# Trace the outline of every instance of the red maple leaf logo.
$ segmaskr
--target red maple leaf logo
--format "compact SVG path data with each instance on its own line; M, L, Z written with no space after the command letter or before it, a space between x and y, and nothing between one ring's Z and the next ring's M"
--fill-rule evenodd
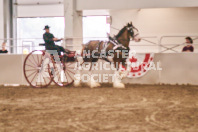
M133 62L137 62L137 58L133 57L130 59L130 62L135 63Z

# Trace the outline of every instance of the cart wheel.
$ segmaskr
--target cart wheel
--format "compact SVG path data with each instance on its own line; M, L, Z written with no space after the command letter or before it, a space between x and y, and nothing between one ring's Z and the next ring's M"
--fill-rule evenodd
M66 87L64 86L68 86L72 84L73 84L74 80L74 76L76 72L76 70L77 60L73 61L75 62L63 62L63 60L61 64L58 64L54 63L54 71L53 82L59 86Z
M27 81L32 87L39 88L43 88L49 86L53 79L51 76L51 70L49 65L50 63L50 57L47 58L46 55L47 53L44 51L32 51L25 59L23 68L24 74L25 77Z

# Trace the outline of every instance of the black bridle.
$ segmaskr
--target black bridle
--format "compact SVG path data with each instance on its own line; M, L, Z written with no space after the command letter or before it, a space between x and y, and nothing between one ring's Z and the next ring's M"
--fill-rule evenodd
M139 35L139 30L131 24L128 24L128 25L121 29L120 31L115 37L116 40L123 34L126 29L132 38L133 38ZM127 39L123 39L123 41L130 41L130 37L129 39L125 40ZM110 27L116 30L120 30L119 29L112 27ZM138 31L137 32L135 35L134 30Z
M139 35L139 30L135 27L133 25L129 25L127 26L126 27L128 32L131 36L133 38ZM134 33L134 30L138 31L137 32L137 34Z

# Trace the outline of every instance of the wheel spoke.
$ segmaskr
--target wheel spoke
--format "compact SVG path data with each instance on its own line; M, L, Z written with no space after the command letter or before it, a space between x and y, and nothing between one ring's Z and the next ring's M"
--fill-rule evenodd
M46 82L42 73L41 76L43 79L46 85Z
M69 63L64 63L65 66L68 67L71 65L73 64L71 63L67 64Z
M67 71L68 71L73 74L75 74L75 73L67 69Z
M28 66L33 68L36 68L36 66L34 67L32 65L26 64Z
M72 81L72 78L68 72L67 73L69 76Z
M38 66L39 64L39 55L37 54Z
M28 70L24 70L27 71L35 71L37 69L30 69Z
M51 77L49 73L49 68L46 69L48 69L47 73L48 71L48 75L47 75L44 71L43 73L46 77L47 78L48 78L50 81ZM48 77L46 76L50 76Z
M66 67L70 69L76 69L73 67Z
M67 80L67 84L69 82L68 78L66 74L66 71L65 73L66 78Z
M35 66L38 66L36 64L29 59L27 60L30 62Z
M62 82L61 81L61 72L60 72L57 70L59 72L57 76L56 71L55 73L57 77L59 74L58 81ZM57 69L58 69L58 68L57 67Z
M41 59L39 65L41 65L43 60L43 55L41 55Z
M42 77L41 79L42 75L41 73L40 78L40 82L42 88Z
M32 57L35 63L38 65L35 59L33 54L32 53Z
M73 63L69 63L69 64L66 65L69 66Z
M26 77L28 77L28 78L33 75L33 74L37 72L36 70L35 72L34 72Z
M38 73L36 73L32 79L31 82L32 83ZM36 83L37 85L37 82Z
M58 82L60 81L61 82L61 73L59 73L58 75L56 74L57 78L58 78ZM59 75L59 76L58 75Z
M48 75L44 72L43 74L46 76ZM50 74L49 77L50 79ZM48 78L47 76L46 78Z

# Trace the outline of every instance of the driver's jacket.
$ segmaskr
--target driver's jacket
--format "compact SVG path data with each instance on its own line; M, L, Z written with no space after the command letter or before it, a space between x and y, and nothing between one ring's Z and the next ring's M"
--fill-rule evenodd
M45 42L45 46L46 50L50 49L54 49L52 48L56 46L55 45L53 38L55 38L53 34L49 33L44 33L43 36L43 38ZM59 39L59 41L60 41L60 40ZM56 40L56 42L57 42L57 41Z

